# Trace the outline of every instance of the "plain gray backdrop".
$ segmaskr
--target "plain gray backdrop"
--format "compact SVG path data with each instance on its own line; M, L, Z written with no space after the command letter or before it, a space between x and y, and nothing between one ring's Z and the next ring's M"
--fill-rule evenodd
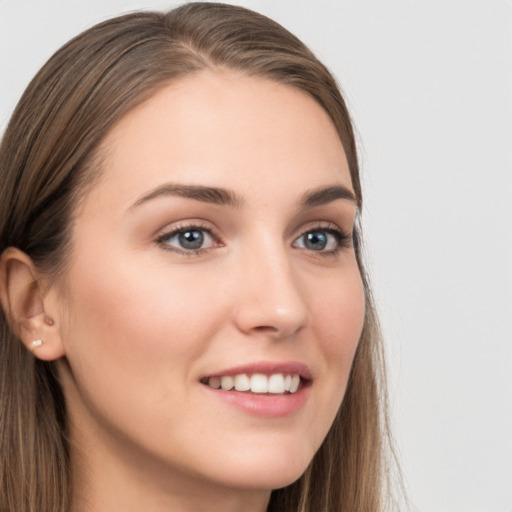
M333 71L344 90L359 134L365 199L363 221L366 232L368 260L380 309L388 353L394 428L412 509L421 512L512 512L512 0L242 0L234 2L270 15L305 41ZM19 96L35 72L57 48L80 31L112 15L140 9L173 7L173 1L115 0L0 0L0 128L2 132Z

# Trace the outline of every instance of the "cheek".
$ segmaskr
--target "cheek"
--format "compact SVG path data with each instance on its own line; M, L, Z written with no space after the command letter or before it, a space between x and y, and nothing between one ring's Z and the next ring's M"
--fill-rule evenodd
M131 429L140 428L125 411L133 411L135 403L139 408L138 417L151 418L155 410L162 410L170 396L185 398L195 368L193 363L199 359L217 328L216 324L222 316L222 305L197 292L200 286L189 273L185 276L145 261L134 261L111 258L101 260L98 254L96 264L92 266L76 264L69 278L70 316L63 336L66 346L66 355L72 371L72 383L67 389L76 390L75 404L86 403L86 408L98 417L109 416L111 421ZM162 420L171 426L173 418L171 414Z
M77 265L75 273L70 277L72 304L72 318L73 328L77 333L88 332L88 337L106 351L116 350L123 351L144 348L146 357L151 355L153 349L172 350L176 357L189 352L195 348L186 342L208 323L198 321L213 316L214 311L211 302L197 293L200 283L196 283L189 273L186 278L177 273L170 274L164 269L139 262L136 265L129 261L125 262L120 258L113 263L99 264L89 267Z
M365 309L364 290L358 269L355 265L351 270L345 272L342 278L330 281L330 286L326 287L322 293L317 295L312 307L313 322L316 338L319 344L325 366L321 375L323 396L319 398L320 407L318 413L318 417L323 413L325 424L330 426L340 406L344 396L354 357L362 331L365 315Z
M361 334L365 315L364 298L364 291L359 271L355 262L350 262L342 268L335 269L329 277L320 279L318 275L310 275L306 281L311 323L311 337L306 338L308 348L320 356L321 363L311 390L312 395L311 408L308 412L307 433L302 442L305 460L317 451L331 427L343 400L355 353Z
M187 398L194 375L195 363L207 349L209 341L218 328L217 323L223 318L222 305L206 294L198 293L202 285L191 273L175 272L142 258L112 257L112 251L109 258L101 258L101 254L96 254L95 265L89 265L76 261L68 277L70 309L63 336L66 346L66 355L72 374L65 382L70 400L73 404L75 423L91 416L102 425L114 426L139 439L149 430L159 439L164 439L178 426L173 411ZM154 411L160 411L157 418Z
M338 280L334 280L322 293L318 293L314 303L312 312L315 328L318 333L318 337L322 342L322 348L329 360L341 364L350 366L361 334L364 321L365 309L364 290L358 269L354 268L350 271L345 271L343 277Z

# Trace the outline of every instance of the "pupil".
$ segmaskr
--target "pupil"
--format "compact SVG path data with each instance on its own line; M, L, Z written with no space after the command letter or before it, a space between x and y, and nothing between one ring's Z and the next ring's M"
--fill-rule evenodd
M183 248L190 249L197 249L201 247L204 241L204 236L202 232L197 230L190 230L192 231L187 231L179 234L179 240L180 244Z
M321 250L325 248L327 244L327 238L326 233L316 232L306 234L306 240L305 244L307 248L315 250Z

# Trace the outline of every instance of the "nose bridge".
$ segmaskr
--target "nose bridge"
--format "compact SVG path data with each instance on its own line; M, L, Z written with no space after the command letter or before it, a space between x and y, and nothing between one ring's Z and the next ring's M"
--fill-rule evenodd
M307 323L308 315L308 310L299 275L292 265L291 252L282 239L270 236L260 237L256 248L254 243L245 247L239 270L239 290L237 295L236 318L239 328L245 332L256 332L269 334L276 338L282 338L292 335L298 331Z

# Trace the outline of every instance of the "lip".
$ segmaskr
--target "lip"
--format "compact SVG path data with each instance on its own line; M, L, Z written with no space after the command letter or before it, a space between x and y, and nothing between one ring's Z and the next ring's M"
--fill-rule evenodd
M204 383L200 384L206 393L232 407L252 416L258 416L262 418L281 418L290 416L299 411L306 403L310 393L312 376L311 370L304 364L297 362L276 362L263 361L240 365L224 369L204 376L200 381L213 377L219 377L227 375L235 375L244 373L249 374L261 373L267 375L278 373L298 374L301 378L301 385L295 393L281 395L240 392L234 390L228 391L213 388Z

